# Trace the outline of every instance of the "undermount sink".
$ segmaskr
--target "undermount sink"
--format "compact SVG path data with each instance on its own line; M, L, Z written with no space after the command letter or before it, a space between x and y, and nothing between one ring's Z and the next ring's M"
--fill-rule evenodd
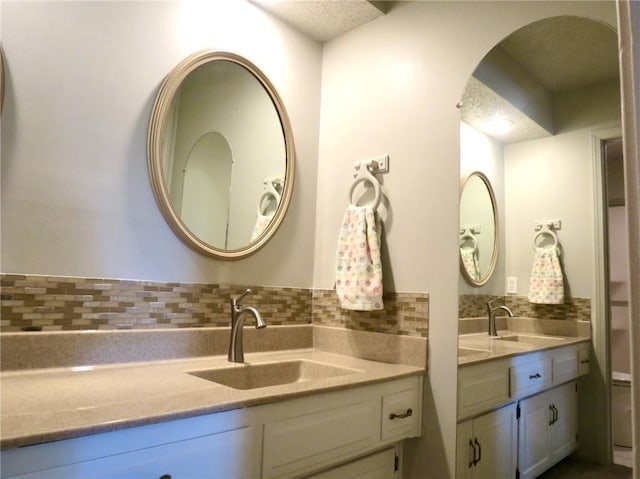
M232 388L245 390L294 383L305 381L335 377L362 372L360 370L345 368L309 360L292 360L288 361L254 364L239 364L235 366L197 371L189 371L188 374Z

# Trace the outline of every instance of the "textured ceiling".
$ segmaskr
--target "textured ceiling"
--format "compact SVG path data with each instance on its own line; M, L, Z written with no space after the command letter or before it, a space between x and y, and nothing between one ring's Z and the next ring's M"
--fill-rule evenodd
M526 26L509 36L496 47L507 52L515 62L522 66L535 82L543 86L551 96L580 88L615 80L619 75L618 64L617 35L609 27L594 21L578 17L563 16L546 19ZM514 107L510 98L498 94L492 86L481 82L472 77L467 86L462 99L462 120L500 141L508 143L549 136L552 132L546 132L530 118L520 112L514 112ZM507 134L494 134L485 127L489 118L502 113L514 120L513 130Z
M554 93L568 91L612 80L618 77L617 37L614 31L605 25L585 18L569 16L560 16L533 23L524 27L501 42L501 47L513 57L545 87Z
M503 40L496 48L502 49L530 75L533 82L541 85L551 95L610 81L618 78L618 62L617 35L608 26L585 18L569 16L558 16L533 23L524 27ZM303 33L321 42L326 42L352 29L365 24L382 16L400 1L348 0L249 0ZM462 119L500 141L508 143L552 135L515 106L518 102L496 92L491 86L472 78L469 82L462 98ZM514 123L510 133L495 134L482 127L486 120L497 114L508 115Z
M326 42L352 29L383 16L386 4L390 4L393 2L372 2L365 0L249 0L300 31L321 42Z
M464 121L479 130L503 143L512 143L546 137L550 135L550 133L494 91L472 76L466 87L462 100L461 116ZM497 116L509 118L513 123L510 130L502 132L497 132L488 127L488 119Z

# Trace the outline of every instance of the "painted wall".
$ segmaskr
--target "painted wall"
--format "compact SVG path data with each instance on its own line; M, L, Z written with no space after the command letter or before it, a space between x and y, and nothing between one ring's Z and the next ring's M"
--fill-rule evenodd
M316 237L314 286L331 288L338 226L347 202L346 196L352 177L353 161L390 154L390 173L383 178L386 203L380 214L385 219L383 265L386 289L398 291L424 291L430 294L429 331L429 372L425 386L423 440L407 445L405 469L415 477L443 478L452 476L455 452L457 305L458 283L458 186L460 174L459 155L459 113L455 106L459 102L467 80L478 63L490 49L507 35L530 22L554 15L575 14L602 20L614 26L616 22L615 3L607 2L412 2L396 6L384 17L348 33L325 45L323 61L322 97L318 175L318 192L332 192L321 197L316 212Z
M612 89L609 84L569 94L556 102L560 105L559 116L572 118L571 122L560 122L560 133L552 137L512 144L505 146L505 185L506 275L518 278L518 295L527 295L533 256L534 223L540 220L560 219L562 223L558 236L561 244L563 269L565 276L565 294L569 296L594 299L596 293L594 279L595 271L593 262L595 243L595 177L593 161L593 131L620 126L620 102L619 89ZM574 115L569 113L576 104Z
M246 2L2 2L2 43L7 62L7 89L3 115L2 152L2 272L197 282L213 282L308 287L312 284L316 173L319 121L321 46ZM284 101L293 126L298 161L292 206L273 240L252 258L232 263L207 258L185 246L167 226L156 205L149 183L146 162L146 137L149 118L158 87L166 74L187 55L205 48L229 50L247 57L271 79Z

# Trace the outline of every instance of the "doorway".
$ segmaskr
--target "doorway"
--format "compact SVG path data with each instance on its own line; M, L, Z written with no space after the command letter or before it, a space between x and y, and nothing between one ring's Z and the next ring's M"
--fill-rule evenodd
M631 383L629 290L628 270L629 258L627 243L627 217L625 199L623 157L623 143L621 137L602 141L602 163L604 187L603 205L605 232L605 239L607 246L606 283L606 311L609 318L609 336L611 356L611 419L613 454L613 461L617 464L632 467L633 450L631 425L632 420Z

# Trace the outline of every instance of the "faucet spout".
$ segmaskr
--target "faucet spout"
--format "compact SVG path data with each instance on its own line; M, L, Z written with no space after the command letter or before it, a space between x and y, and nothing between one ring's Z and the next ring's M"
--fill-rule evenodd
M487 302L488 320L488 335L491 336L496 337L498 336L496 324L496 312L500 310L506 311L509 317L513 317L512 311L506 306L502 305L495 307L492 306L494 301Z
M250 315L254 317L256 321L256 329L260 329L267 326L258 310L253 307L241 307L239 300L252 291L248 290L239 297L231 300L231 329L230 342L228 354L228 360L232 362L244 363L243 335L243 325L246 317Z

